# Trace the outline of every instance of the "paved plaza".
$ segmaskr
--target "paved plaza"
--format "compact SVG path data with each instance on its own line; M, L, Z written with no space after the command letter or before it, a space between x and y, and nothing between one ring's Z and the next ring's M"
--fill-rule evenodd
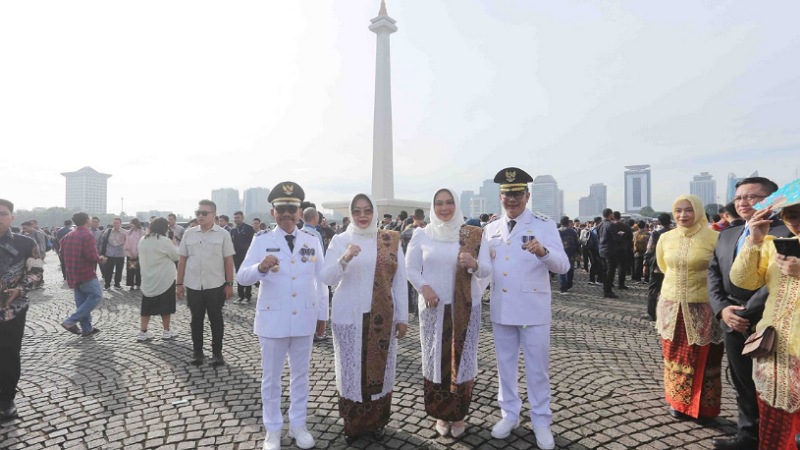
M58 325L74 308L72 294L59 273L57 258L50 254L45 269L46 288L30 293L32 299L23 346L23 373L16 402L21 418L0 424L0 449L260 449L264 436L261 420L259 347L251 328L255 305L225 305L224 367L190 366L191 348L188 308L180 300L172 328L180 333L175 341L160 340L160 318L154 317L149 328L155 338L143 344L135 340L139 322L140 292L107 291L93 319L102 332L86 339L66 332ZM709 425L675 421L668 414L662 388L662 367L659 340L652 323L644 320L646 287L634 284L617 299L602 299L600 286L589 285L584 271L576 271L575 288L566 295L553 294L551 370L553 427L558 449L626 449L711 448L711 438L735 432L734 391L723 373L723 414ZM527 449L537 447L528 421L505 440L492 440L489 430L500 415L496 400L495 361L488 305L484 305L478 374L467 432L457 440L438 437L424 412L417 320L411 315L408 337L401 341L392 417L384 441L378 444L366 438L355 441L353 449ZM347 449L338 415L332 343L330 339L314 344L308 426L320 449ZM210 354L210 330L206 328L206 352ZM287 437L283 439L284 448L294 448ZM283 410L289 407L284 395ZM527 401L522 414L527 417ZM522 383L521 396L527 396Z

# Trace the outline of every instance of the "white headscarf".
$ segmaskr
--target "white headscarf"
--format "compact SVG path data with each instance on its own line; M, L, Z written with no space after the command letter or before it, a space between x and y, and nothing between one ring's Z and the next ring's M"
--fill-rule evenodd
M360 197L365 197L369 202L373 210L373 218L368 228L364 229L361 228L357 225L355 216L351 218L351 222L346 231L355 234L365 236L377 236L378 227L376 218L379 217L377 208L373 199L369 194L363 193L359 193L350 201L350 211L352 212L356 199Z
M442 242L458 242L460 237L460 230L464 222L463 216L460 208L459 199L456 193L452 190L447 188L438 189L431 204L431 211L430 215L431 223L424 228L424 231L432 240ZM445 222L438 218L435 212L435 196L442 191L446 191L451 194L455 203L455 211L450 221Z

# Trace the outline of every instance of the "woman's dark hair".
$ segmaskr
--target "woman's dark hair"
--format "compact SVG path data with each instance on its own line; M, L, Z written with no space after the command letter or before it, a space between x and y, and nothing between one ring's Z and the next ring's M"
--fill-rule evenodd
M131 227L137 229L141 229L141 223L138 218L132 218L130 221L130 223Z
M168 228L168 224L167 219L162 217L158 217L152 221L148 230L146 237L156 236L157 240L161 236L166 236Z

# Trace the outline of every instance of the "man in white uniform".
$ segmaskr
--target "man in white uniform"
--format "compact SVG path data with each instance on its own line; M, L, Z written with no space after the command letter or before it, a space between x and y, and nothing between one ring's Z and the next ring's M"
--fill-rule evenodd
M258 335L261 349L263 374L261 388L263 407L263 420L266 432L263 450L279 450L283 417L280 409L281 397L281 376L287 355L289 359L290 379L289 438L294 438L299 449L310 449L316 444L306 428L307 406L309 391L309 370L313 335L324 335L328 313L328 289L318 280L325 260L319 238L296 227L301 215L300 206L305 196L302 188L293 182L288 181L277 184L267 199L273 204L272 214L277 224L276 230L259 232L254 238L237 274L237 282L248 286L260 281L254 328L254 332Z
M500 185L500 198L505 214L502 218L486 225L479 255L479 265L492 264L492 285L490 307L499 376L498 402L501 408L502 418L492 429L492 437L504 440L518 424L522 403L518 393L519 350L522 346L533 430L539 449L552 449L556 446L550 428L552 413L550 409L549 360L551 309L551 289L548 271L564 275L569 269L569 262L562 245L555 223L526 209L530 196L527 184L533 181L530 175L520 169L511 167L500 171L493 180Z

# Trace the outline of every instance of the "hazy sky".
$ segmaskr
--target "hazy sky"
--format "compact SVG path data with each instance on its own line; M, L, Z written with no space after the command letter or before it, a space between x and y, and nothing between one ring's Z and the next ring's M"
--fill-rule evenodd
M782 184L796 178L800 169L800 2L700 1L647 2L613 1L388 0L387 8L400 30L391 36L396 197L427 201L437 188L474 189L504 166L519 166L534 175L552 174L565 192L565 212L577 214L578 200L593 182L608 184L609 207L622 208L623 165L652 164L654 208L667 209L675 196L688 191L691 176L707 170L716 178L719 197L724 197L727 172L745 175L756 170ZM375 37L367 28L379 8L379 0L298 2L106 1L0 2L0 165L3 169L0 194L25 209L65 204L65 180L59 173L87 166L111 175L108 186L108 212L119 212L122 196L126 212L155 209L188 213L215 187L271 187L287 178L302 184L310 201L349 200L355 192L370 190Z

